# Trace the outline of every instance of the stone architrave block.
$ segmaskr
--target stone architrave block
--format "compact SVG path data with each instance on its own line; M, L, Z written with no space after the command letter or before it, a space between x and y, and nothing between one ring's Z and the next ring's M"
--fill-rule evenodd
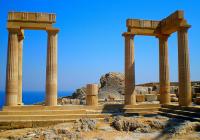
M149 102L156 101L157 101L157 95L153 94L146 94L145 96L145 100Z
M136 94L136 102L145 102L145 95L140 94Z

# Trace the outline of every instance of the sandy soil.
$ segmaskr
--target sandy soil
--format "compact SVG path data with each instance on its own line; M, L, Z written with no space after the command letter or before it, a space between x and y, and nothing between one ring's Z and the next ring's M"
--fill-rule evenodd
M162 130L154 131L156 132L146 133L134 132L118 131L111 127L109 123L103 122L98 122L97 125L97 129L92 131L85 132L81 131L82 132L75 132L79 134L81 140L169 140L169 138L167 138L167 136L162 134ZM26 139L41 140L46 139L43 137L33 137L35 138L27 137L23 137L30 133L32 133L36 131L40 132L45 131L50 129L54 129L65 128L70 131L73 131L74 133L73 127L73 123L62 123L64 124L59 124L54 126L39 128L29 128L10 130L0 131L0 139L9 139L9 137L13 137L11 138L17 137L21 137L22 139ZM176 140L200 140L200 133L198 132L191 132L184 135L178 135L170 139ZM149 121L147 119L139 118L137 120L142 122ZM156 118L149 118L151 120ZM161 121L164 121L164 119L162 120L161 118Z

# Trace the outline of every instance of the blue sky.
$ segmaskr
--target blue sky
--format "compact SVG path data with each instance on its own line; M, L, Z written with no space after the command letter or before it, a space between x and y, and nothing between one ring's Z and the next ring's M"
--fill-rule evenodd
M70 91L89 83L97 83L101 75L111 71L118 72L124 72L124 40L121 34L126 30L126 26L125 22L127 18L151 19L158 20L162 19L178 9L185 11L185 17L192 26L189 32L190 61L191 65L191 80L200 80L200 69L199 54L200 50L199 43L200 7L199 9L200 2L197 0L169 0L167 1L155 0L91 0L0 0L0 7L1 10L0 15L0 86L0 90L5 90L5 84L8 34L6 29L7 11L47 12L52 13L56 13L57 17L56 27L60 28L60 31L58 35L58 87L60 91ZM45 90L45 78L47 42L47 33L44 31L33 31L27 30L25 32L25 36L23 52L23 90L33 91ZM136 76L136 82L141 83L145 82L158 81L159 77L158 64L158 40L154 37L136 36L135 39ZM170 81L177 81L178 77L177 73L178 73L177 35L175 32L169 39Z

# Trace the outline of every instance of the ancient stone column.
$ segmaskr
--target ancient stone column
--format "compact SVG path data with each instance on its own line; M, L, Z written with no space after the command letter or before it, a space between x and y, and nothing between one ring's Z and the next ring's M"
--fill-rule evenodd
M22 36L18 36L18 73L19 71L18 76L18 105L23 105L22 98L22 63L23 59L22 61L23 55L23 38L24 40L23 34Z
M159 74L160 88L160 92L159 90L160 96L160 104L169 104L170 102L170 87L169 74L169 70L168 53L168 42L167 44L168 36L166 35L161 35L157 38L159 38Z
M178 59L179 77L179 105L182 106L187 106L191 105L192 98L191 95L191 89L190 72L190 67L189 56L188 39L188 27L184 27L186 28L180 28L178 31Z
M125 38L125 105L132 105L136 104L136 100L135 87L135 68L134 51L134 35L128 33L124 33L123 35Z
M56 106L57 104L57 36L58 30L48 30L48 41L47 58L46 75L46 105L49 106Z
M18 31L20 30L14 29L8 29L9 33L8 46L7 59L7 63L6 80L6 106L16 106L18 103L17 99L18 93Z
M86 97L86 105L93 106L97 106L98 104L98 84L88 84L86 90L87 90L86 93L87 94Z

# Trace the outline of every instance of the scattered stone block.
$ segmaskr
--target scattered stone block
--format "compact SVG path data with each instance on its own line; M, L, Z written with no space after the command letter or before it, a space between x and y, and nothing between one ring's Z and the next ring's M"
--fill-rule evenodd
M156 94L155 95L159 93L156 91L151 91L148 93L152 94Z
M78 99L70 99L71 104L76 105L80 105L80 100Z
M178 102L178 98L176 97L171 97L171 102Z
M110 101L114 101L115 99L115 97L110 95L108 97L109 102Z
M160 94L157 94L157 100L160 101Z
M136 101L139 102L144 102L145 100L145 95L137 94L136 95Z
M176 94L170 94L171 99L173 97L177 97Z
M194 103L198 105L200 105L200 97L198 97L194 99Z
M145 100L149 102L156 101L157 101L157 95L155 94L146 94L145 96Z
M11 122L0 122L0 130L3 130L12 129L11 126Z
M66 98L62 98L62 105L69 104L70 104L70 99Z
M11 122L11 128L14 129L28 128L31 128L32 126L32 121L21 121L17 122Z
M196 93L196 97L200 97L200 93Z

